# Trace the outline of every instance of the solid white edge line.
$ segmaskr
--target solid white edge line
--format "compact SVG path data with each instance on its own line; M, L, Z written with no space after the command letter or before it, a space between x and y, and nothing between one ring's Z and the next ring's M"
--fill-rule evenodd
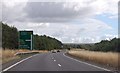
M64 56L70 59L74 60L78 62L83 63L90 66L100 69L107 71L111 71L111 70L100 67L92 64L90 64L86 62L81 61L73 58L65 55L65 53L63 53Z
M35 54L35 55L28 57L12 65L1 71L0 73L6 71L7 71L17 65L33 57L39 54Z

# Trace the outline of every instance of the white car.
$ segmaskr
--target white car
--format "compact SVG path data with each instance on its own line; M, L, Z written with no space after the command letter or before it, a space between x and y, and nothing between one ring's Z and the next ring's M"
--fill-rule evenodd
M50 51L53 53L57 53L57 51L55 50Z

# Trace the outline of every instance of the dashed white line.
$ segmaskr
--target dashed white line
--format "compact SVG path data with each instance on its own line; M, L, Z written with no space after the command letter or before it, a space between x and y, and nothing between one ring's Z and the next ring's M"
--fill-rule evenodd
M70 57L65 55L65 53L63 53L64 56L70 59L74 60L78 62L83 63L90 66L103 70L108 71L112 71L107 69L106 69L95 65L84 62Z
M7 71L17 65L33 57L34 56L39 55L37 54L32 56L31 56L20 61L10 66L2 71L1 72Z
M61 64L58 64L59 67L61 67Z
M54 62L56 61L55 59Z

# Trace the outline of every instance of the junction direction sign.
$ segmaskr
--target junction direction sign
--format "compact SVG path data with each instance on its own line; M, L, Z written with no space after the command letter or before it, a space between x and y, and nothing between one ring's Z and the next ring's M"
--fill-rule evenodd
M19 31L19 48L22 49L26 49L33 50L33 31Z

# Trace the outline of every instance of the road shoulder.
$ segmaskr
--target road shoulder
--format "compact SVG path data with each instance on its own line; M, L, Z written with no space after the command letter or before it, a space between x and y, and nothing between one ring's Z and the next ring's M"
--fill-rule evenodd
M99 67L107 69L112 71L116 71L115 72L119 70L117 69L116 68L105 65L101 65L101 64L90 61L89 61L82 59L79 58L70 54L66 52L66 53L63 54L65 55L72 58L77 60L80 61L88 63Z
M18 56L21 58L14 59L5 63L2 64L2 70L3 70L18 62L31 56L36 55L34 54L30 54L28 55L24 55Z

